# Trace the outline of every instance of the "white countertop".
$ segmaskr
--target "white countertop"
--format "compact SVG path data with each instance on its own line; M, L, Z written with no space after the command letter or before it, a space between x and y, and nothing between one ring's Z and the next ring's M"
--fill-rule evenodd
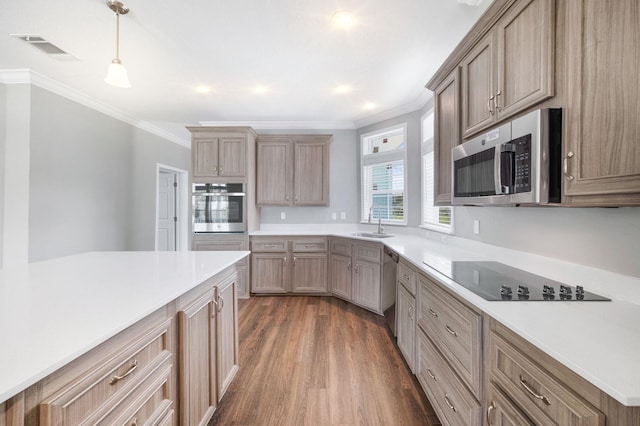
M172 301L249 254L245 251L225 252L202 252L93 252L34 263L20 269L0 271L0 341L2 345L0 352L0 403L8 399Z
M491 316L624 405L640 407L640 363L637 358L640 353L640 279L519 251L512 250L455 237L440 235L432 239L411 235L402 235L416 230L390 227L386 231L397 236L383 239L362 238L381 242L452 291ZM574 285L582 285L586 290L611 298L612 302L511 302L487 301L454 282L441 272L451 268L451 261L496 261L552 279ZM330 235L355 238L352 234L363 229L357 226L333 228L317 225L284 228L274 227L250 235Z

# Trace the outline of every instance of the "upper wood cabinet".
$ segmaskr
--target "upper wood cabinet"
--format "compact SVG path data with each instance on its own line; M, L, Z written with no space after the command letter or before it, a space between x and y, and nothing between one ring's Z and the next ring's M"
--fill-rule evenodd
M459 89L460 73L458 67L435 89L434 100L434 142L434 157L435 195L434 200L436 205L447 205L451 203L452 191L451 149L460 143L460 104Z
M564 119L564 183L563 192L567 205L640 205L640 85L638 81L638 69L640 65L640 13L637 0L621 0L613 2L581 1L567 2L565 15L567 32L566 65L567 101L563 111Z
M259 137L257 145L257 205L288 205L293 206L316 205L329 205L329 147L332 140L332 135L267 135Z
M256 135L252 129L247 127L232 128L202 127L188 127L192 134L192 177L194 182L243 182L247 180L249 163L248 148L254 143Z
M477 43L461 62L462 72L462 126L463 138L467 138L554 95L555 0L528 0L514 3L487 34Z

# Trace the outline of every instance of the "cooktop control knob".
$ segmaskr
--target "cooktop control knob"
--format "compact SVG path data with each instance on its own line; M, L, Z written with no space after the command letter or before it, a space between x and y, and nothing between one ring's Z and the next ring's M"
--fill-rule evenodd
M512 290L510 286L504 285L502 285L500 290L500 294L503 295L510 295L512 294Z
M553 295L555 294L555 290L552 286L544 285L543 288L543 294L546 295Z
M528 287L523 285L519 285L518 288L518 294L521 295L529 295L529 289Z
M580 295L584 295L584 290L583 286L576 286L576 294Z
M570 295L572 294L572 290L570 286L562 285L561 283L560 288L560 294L565 295Z

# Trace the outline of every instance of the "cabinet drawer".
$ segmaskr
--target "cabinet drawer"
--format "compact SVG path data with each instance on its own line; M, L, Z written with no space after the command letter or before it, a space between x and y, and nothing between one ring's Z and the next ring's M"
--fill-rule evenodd
M445 425L455 426L460 425L481 426L482 411L481 406L451 369L446 361L422 331L418 329L417 336L417 355L418 361L417 370L417 377L435 410L441 422Z
M362 260L375 263L381 263L382 257L382 244L378 243L367 244L365 243L353 243L353 261Z
M332 237L330 244L330 250L332 254L336 254L351 257L352 253L352 240L342 238Z
M115 355L94 366L82 376L73 381L40 404L41 420L41 425L72 425L84 423L90 417L103 410L106 403L111 402L130 392L135 388L164 360L171 359L172 355L169 349L171 320L169 319L130 342L126 348Z
M327 238L323 237L306 237L302 238L292 238L292 252L328 252L328 242Z
M534 425L519 408L515 406L507 396L494 384L490 383L488 391L487 420L488 426L534 426Z
M253 237L251 240L251 252L288 252L288 240L280 238L257 238Z
M398 263L397 278L400 283L413 295L416 296L416 272L402 261Z
M490 376L493 381L500 386L511 399L537 424L604 425L604 415L589 403L578 396L501 337L492 331L489 338L490 358Z
M481 372L481 344L482 322L481 316L455 299L423 275L419 275L419 289L418 324L433 341L462 379L470 388L476 396L480 396Z

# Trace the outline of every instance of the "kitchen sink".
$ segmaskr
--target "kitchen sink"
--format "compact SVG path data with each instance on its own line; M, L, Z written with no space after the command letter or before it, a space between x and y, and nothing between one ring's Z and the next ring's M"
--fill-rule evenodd
M353 236L371 238L379 238L377 239L393 237L391 236L394 236L389 234L385 234L366 232L360 232L358 233L354 233Z

